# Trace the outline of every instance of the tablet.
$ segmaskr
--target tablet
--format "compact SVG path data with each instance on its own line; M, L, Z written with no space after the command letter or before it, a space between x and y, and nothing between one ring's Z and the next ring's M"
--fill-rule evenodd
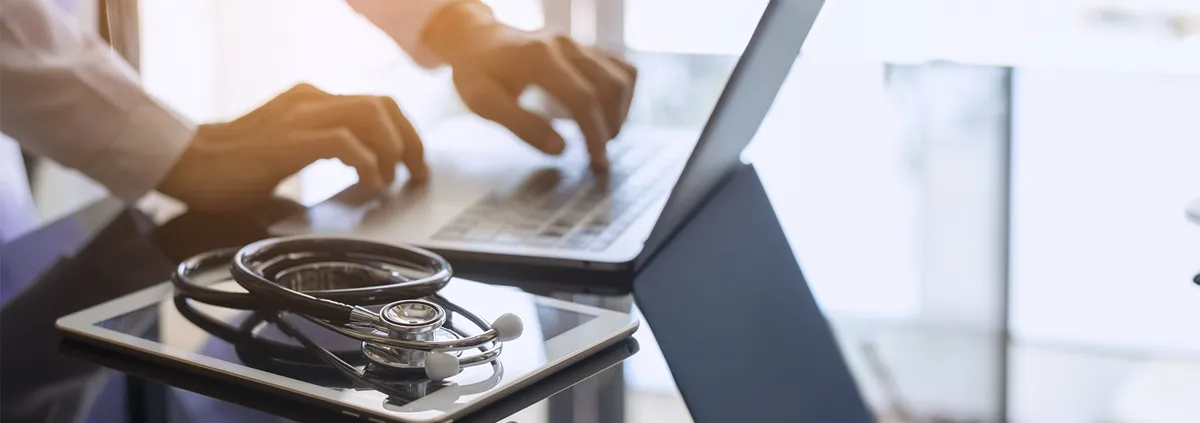
M454 420L526 387L629 337L637 330L640 322L628 314L528 294L514 288L494 286L455 278L440 293L444 298L489 322L504 313L514 313L524 321L524 332L519 339L504 344L497 363L464 368L460 374L440 382L384 376L380 381L392 388L387 394L362 384L309 357L271 357L240 338L211 330L211 322L254 331L254 338L286 344L303 353L300 343L268 324L248 324L256 315L247 311L226 309L193 301L177 304L171 283L163 283L58 319L57 327L64 336L121 354L134 356L207 377L257 389L369 422L434 422ZM361 343L311 324L299 327L307 337L336 354L361 352ZM234 282L223 282L214 287L233 290L241 289ZM197 320L197 312L208 320Z

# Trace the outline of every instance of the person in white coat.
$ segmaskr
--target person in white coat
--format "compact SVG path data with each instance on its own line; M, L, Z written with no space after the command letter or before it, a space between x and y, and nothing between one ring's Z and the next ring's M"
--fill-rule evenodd
M16 140L23 149L77 170L106 187L111 194L130 203L155 190L184 202L191 209L218 211L244 208L268 197L280 181L320 158L336 158L357 170L361 184L378 188L392 182L397 164L404 164L418 182L427 175L420 138L393 100L385 97L332 95L306 85L296 87L239 119L198 125L184 118L142 89L132 68L101 40L83 29L48 0L0 0L0 132ZM395 40L421 67L451 66L456 87L467 106L482 117L498 122L535 148L552 155L563 151L564 141L545 118L519 107L517 97L530 85L540 86L569 110L586 138L595 169L607 168L603 144L617 135L627 115L636 78L635 68L615 54L579 44L566 36L518 30L498 22L485 4L474 0L345 0L358 12ZM27 184L11 180L23 177L18 168L0 171L0 244L32 224Z

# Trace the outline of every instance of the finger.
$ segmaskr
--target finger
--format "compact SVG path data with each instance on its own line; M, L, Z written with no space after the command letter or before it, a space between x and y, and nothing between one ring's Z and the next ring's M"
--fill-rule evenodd
M320 159L337 159L347 166L353 167L358 175L360 184L372 190L382 190L386 185L380 175L379 162L374 151L356 137L354 133L347 128L332 128L326 129L298 131L284 137L288 147L280 149L273 145L266 145L263 151L280 174L281 179L297 172Z
M598 50L598 54L608 58L611 63L621 69L626 75L628 79L636 83L638 73L636 67L618 54L605 50Z
M280 123L290 128L301 129L325 129L343 127L352 131L355 137L373 150L378 159L382 179L389 184L394 181L396 166L404 155L405 143L383 99L373 96L359 95L357 96L336 96L310 101L304 101L297 105Z
M604 110L609 133L614 137L618 134L625 118L628 100L631 96L632 81L628 80L624 71L611 63L608 58L594 52L586 51L573 41L562 37L559 42L565 54L596 89L602 106Z
M607 59L608 63L617 68L624 74L628 84L628 94L624 101L621 113L621 119L623 123L628 117L629 112L631 108L633 97L636 91L638 76L637 68L619 55L608 51L599 51L598 53Z
M550 122L544 118L521 107L517 98L511 95L493 80L489 78L456 75L456 83L468 108L478 115L501 125L531 146L545 153L556 155L561 153L565 147L565 143L561 135L555 131Z
M533 75L533 80L567 108L571 112L586 140L588 151L592 159L592 166L597 170L606 170L609 164L605 152L605 145L611 138L595 87L552 45L540 44L534 59L540 62L541 71Z
M423 142L412 124L403 113L398 104L393 98L384 96L383 101L383 107L390 117L393 125L397 130L403 145L401 160L409 170L412 180L423 181L429 177L429 169L424 156Z

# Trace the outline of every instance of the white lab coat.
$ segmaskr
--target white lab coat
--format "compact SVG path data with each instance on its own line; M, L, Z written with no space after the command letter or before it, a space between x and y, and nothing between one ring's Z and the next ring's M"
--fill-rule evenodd
M110 193L131 204L158 185L186 147L197 126L141 89L136 73L112 48L93 34L79 27L73 19L48 0L0 0L0 132L16 140L27 150L78 171L105 186ZM346 0L348 4L395 40L420 65L429 69L441 64L420 41L425 22L448 0ZM0 142L0 244L29 229L32 204L19 157L9 141Z

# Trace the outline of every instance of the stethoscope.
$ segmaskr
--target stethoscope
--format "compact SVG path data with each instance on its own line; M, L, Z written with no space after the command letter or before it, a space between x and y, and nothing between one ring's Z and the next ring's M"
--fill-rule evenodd
M503 343L519 338L523 330L522 320L507 312L489 323L437 294L451 281L452 269L445 259L424 249L349 238L306 235L266 239L238 248L215 250L194 256L180 263L171 279L180 296L219 307L275 313L291 313L327 329L362 342L361 354L373 363L398 372L422 371L430 380L440 381L458 374L462 368L492 363L499 357ZM196 281L193 275L226 266L231 277L248 292L242 293L217 290ZM299 340L315 351L327 363L343 369L357 370L339 356L299 335ZM459 319L452 319L453 314L460 315L482 332L471 336L456 326ZM366 307L382 305L377 311Z
M263 370L323 386L356 389L370 389L386 394L383 406L387 410L402 411L414 401L435 392L441 393L443 406L448 406L462 397L486 392L497 387L504 377L503 365L497 360L491 362L491 373L484 379L465 384L427 379L423 374L399 374L366 358L359 349L330 350L320 346L279 313L255 311L250 313L238 324L230 325L208 315L192 306L185 295L177 295L173 301L180 315L202 330L230 345L239 362ZM299 341L299 346L262 336L261 332L268 325L273 325L288 337Z

